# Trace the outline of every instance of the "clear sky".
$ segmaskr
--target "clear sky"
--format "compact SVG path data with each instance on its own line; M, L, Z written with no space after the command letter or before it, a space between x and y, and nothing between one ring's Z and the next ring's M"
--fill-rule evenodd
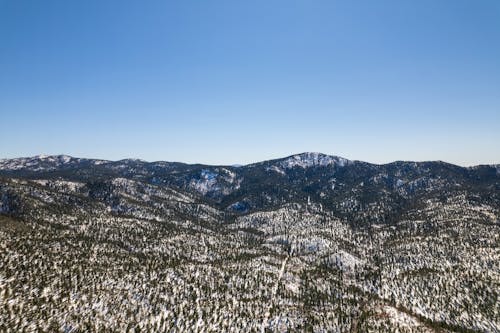
M307 151L314 151L377 163L399 160L442 160L462 165L500 163L500 1L472 0L317 1L313 0L191 1L59 0L0 0L0 158L50 154L63 154L110 159L133 158L218 164L242 164Z

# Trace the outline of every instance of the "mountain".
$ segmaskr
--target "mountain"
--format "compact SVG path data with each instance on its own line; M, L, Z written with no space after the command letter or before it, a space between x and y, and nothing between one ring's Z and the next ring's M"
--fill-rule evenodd
M131 159L116 161L77 158L61 155L0 160L0 241L2 261L0 265L0 303L5 304L0 316L0 331L42 330L49 331L245 331L426 332L491 332L500 330L498 297L500 279L500 165L484 165L466 168L442 162L397 162L379 165L316 153L304 153L242 166L218 166L164 162L149 162Z
M479 197L488 204L495 207L499 207L500 173L498 166L480 166L465 168L441 162L398 162L382 165L377 165L316 153L304 153L283 158L239 167L227 166L192 165L166 162L148 162L130 159L113 162L101 160L83 159L66 156L41 156L0 161L0 176L17 178L54 180L61 179L83 182L109 182L116 178L124 178L152 185L176 188L199 196L218 209L234 213L247 213L278 208L285 203L308 203L320 206L363 227L375 223L388 223L396 221L406 210L434 197L450 197L462 194ZM373 206L377 206L377 215L361 216L356 212L368 210Z

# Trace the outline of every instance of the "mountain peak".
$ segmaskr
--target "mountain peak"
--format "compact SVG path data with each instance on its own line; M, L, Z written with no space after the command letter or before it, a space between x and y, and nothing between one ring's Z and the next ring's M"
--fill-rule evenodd
M66 163L70 162L74 158L68 155L60 154L62 155L48 155L43 154L35 156L31 159L46 161L53 162L57 161L62 163Z
M333 156L320 153L316 152L306 152L290 156L281 161L280 165L285 168L291 168L298 167L305 168L319 166L333 166L333 165L342 167L346 165L351 163L351 161L347 159L337 156Z

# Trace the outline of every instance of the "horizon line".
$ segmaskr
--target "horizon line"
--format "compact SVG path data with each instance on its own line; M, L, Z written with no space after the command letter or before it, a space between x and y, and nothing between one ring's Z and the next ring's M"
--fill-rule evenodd
M91 157L82 157L65 153L59 154L40 154L29 156L24 156L8 158L0 158L0 161L23 159L34 159L36 158L41 159L53 157L64 157L64 156L76 159L105 161L110 163L124 161L137 161L150 164L155 163L176 163L190 165L197 165L217 167L243 167L261 163L284 159L307 154L314 154L326 156L326 157L339 158L352 162L364 163L381 166L397 163L442 163L465 168L472 168L482 166L499 167L500 163L482 163L467 166L441 160L395 160L384 163L375 163L357 159L351 159L336 155L327 154L319 152L306 151L306 152L297 153L281 157L266 159L244 164L240 164L236 163L232 164L216 164L196 162L192 163L187 162L163 160L154 160L152 161L139 158L131 158L111 159Z

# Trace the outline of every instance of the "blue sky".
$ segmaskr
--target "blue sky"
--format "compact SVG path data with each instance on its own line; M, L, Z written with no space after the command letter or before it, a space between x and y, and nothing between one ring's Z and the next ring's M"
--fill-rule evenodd
M242 164L307 151L315 151L377 163L399 160L442 160L462 165L500 163L500 1L425 0L363 1L234 1L92 1L0 0L0 158L44 154L60 154L111 159L134 158L219 164Z

